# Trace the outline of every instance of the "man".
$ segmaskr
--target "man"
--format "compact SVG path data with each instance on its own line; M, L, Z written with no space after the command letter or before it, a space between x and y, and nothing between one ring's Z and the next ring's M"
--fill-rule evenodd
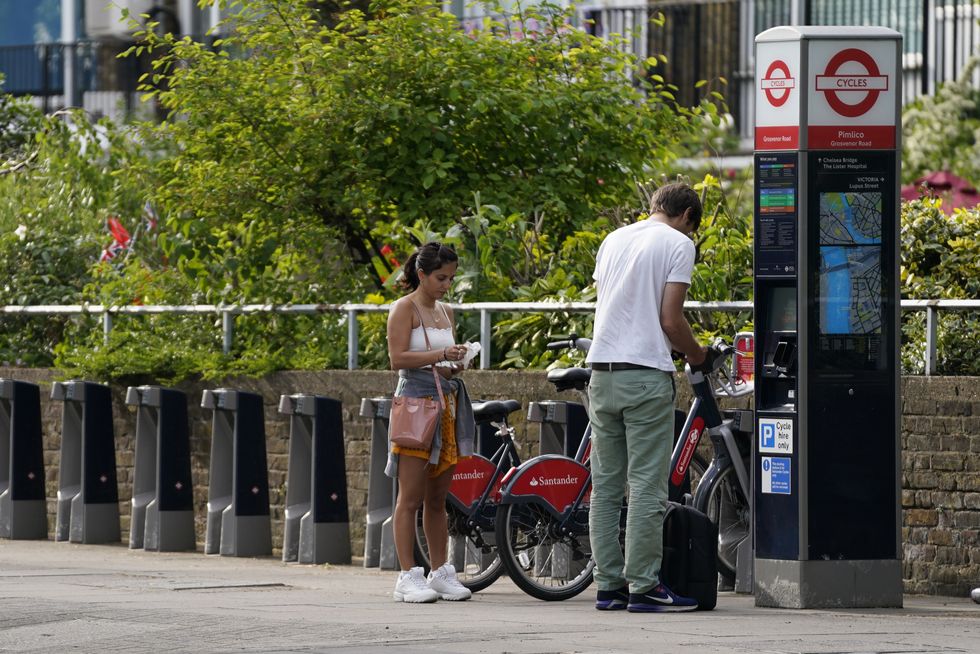
M590 388L590 414L593 441L591 459L593 482L590 513L590 530L598 590L596 608L600 610L628 609L633 612L696 610L697 601L676 595L659 580L663 546L663 522L668 491L668 471L673 439L674 392L672 350L679 351L693 367L702 364L707 352L695 339L682 311L695 261L695 248L690 236L700 226L702 207L697 194L688 184L674 183L659 188L652 197L650 218L616 230L605 238L598 251L595 272L597 298L593 339L587 359L592 369ZM630 488L624 552L620 545L620 513L627 482Z

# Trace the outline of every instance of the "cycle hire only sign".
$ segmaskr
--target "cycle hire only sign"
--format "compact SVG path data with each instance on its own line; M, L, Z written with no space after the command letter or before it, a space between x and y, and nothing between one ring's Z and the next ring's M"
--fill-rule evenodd
M808 50L807 139L809 149L891 149L896 147L896 132L897 112L896 91L897 54L894 42L884 40L850 41L810 40Z
M793 421L790 417L785 419L773 418L759 418L758 423L758 434L759 438L758 449L759 453L793 454Z

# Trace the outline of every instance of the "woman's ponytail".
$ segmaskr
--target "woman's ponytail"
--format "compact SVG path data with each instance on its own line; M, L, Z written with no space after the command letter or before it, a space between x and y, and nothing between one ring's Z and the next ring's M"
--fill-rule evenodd
M418 287L420 282L417 269L417 262L419 251L417 250L410 255L403 266L403 275L400 281L401 286L406 290L414 290Z

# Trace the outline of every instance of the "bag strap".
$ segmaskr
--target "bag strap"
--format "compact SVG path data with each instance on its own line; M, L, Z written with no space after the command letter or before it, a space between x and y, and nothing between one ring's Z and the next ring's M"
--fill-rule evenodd
M431 368L439 397L441 410L445 410L446 404L442 388L442 385L437 372L435 364L432 364ZM411 300L409 300L412 305L415 312L419 319L426 345L427 351L431 351L431 347L421 312L415 302Z

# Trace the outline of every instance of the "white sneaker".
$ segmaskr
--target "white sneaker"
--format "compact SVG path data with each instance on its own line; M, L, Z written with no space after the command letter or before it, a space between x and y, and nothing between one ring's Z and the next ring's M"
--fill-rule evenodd
M458 581L454 567L448 562L436 570L431 571L428 577L428 587L437 592L440 599L454 601L467 600L471 598L472 592Z
M439 598L439 593L430 587L425 578L421 567L414 567L407 571L402 571L397 580L393 594L394 600L412 603L423 603L434 602Z

